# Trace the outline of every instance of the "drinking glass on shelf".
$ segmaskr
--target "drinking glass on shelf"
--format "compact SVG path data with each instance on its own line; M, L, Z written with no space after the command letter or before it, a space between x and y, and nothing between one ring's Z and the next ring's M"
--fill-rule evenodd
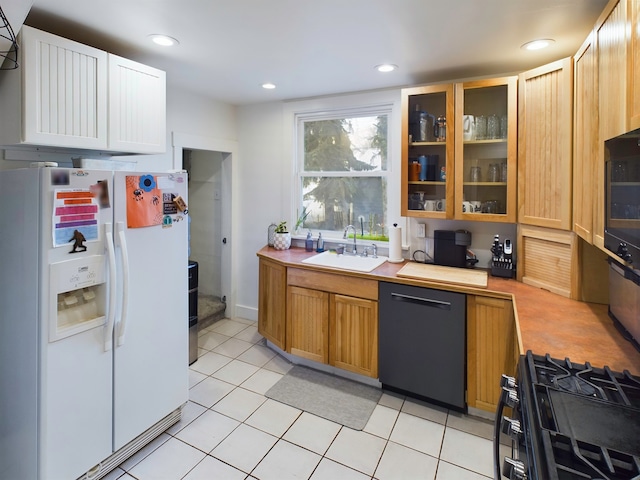
M487 116L487 131L486 135L487 139L498 139L500 132L500 122L498 116L494 114Z
M501 182L505 183L508 181L507 168L507 164L508 163L504 162L500 164L500 180Z
M496 182L500 181L500 176L499 165L497 164L490 164L488 170L488 181L492 182Z
M480 115L475 117L475 122L476 136L476 140L482 140L486 139L487 133L487 117Z
M478 166L472 166L470 170L470 181L475 183L480 182L481 174L481 168Z
M502 115L500 118L500 138L505 139L507 138L508 128L508 120L506 115Z

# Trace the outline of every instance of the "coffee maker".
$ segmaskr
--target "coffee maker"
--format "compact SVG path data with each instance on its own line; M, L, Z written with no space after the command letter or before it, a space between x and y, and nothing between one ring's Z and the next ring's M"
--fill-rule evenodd
M472 237L471 232L464 230L459 230L455 231L449 230L434 230L434 264L439 265L457 267L467 267L467 249L471 244Z

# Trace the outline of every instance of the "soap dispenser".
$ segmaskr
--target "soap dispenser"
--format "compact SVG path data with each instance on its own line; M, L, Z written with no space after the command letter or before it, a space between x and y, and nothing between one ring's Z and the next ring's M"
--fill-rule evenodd
M318 236L316 252L323 252L324 250L324 240L322 237L321 231Z
M313 241L311 231L308 231L307 236L305 242L305 250L308 252L312 252L313 250Z

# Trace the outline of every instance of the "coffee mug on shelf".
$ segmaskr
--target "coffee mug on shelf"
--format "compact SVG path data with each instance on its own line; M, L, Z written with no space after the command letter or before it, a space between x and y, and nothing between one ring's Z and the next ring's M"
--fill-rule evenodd
M476 139L475 128L475 121L473 115L463 115L463 141L472 141Z
M473 213L475 212L475 208L471 201L464 201L463 204L463 212L466 213Z
M470 201L470 202L473 207L475 212L480 212L482 203L481 201Z
M436 201L434 200L425 200L424 203L424 210L427 211L435 211L436 209Z
M446 209L446 199L436 200L436 210L439 211L445 211Z

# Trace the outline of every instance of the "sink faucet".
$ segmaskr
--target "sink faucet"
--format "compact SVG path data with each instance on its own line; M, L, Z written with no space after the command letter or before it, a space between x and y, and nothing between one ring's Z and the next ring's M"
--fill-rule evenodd
M351 228L353 231L353 254L355 255L357 254L357 250L356 239L357 232L356 228L352 225L348 225L344 230L343 239L347 239L348 237L348 232Z

